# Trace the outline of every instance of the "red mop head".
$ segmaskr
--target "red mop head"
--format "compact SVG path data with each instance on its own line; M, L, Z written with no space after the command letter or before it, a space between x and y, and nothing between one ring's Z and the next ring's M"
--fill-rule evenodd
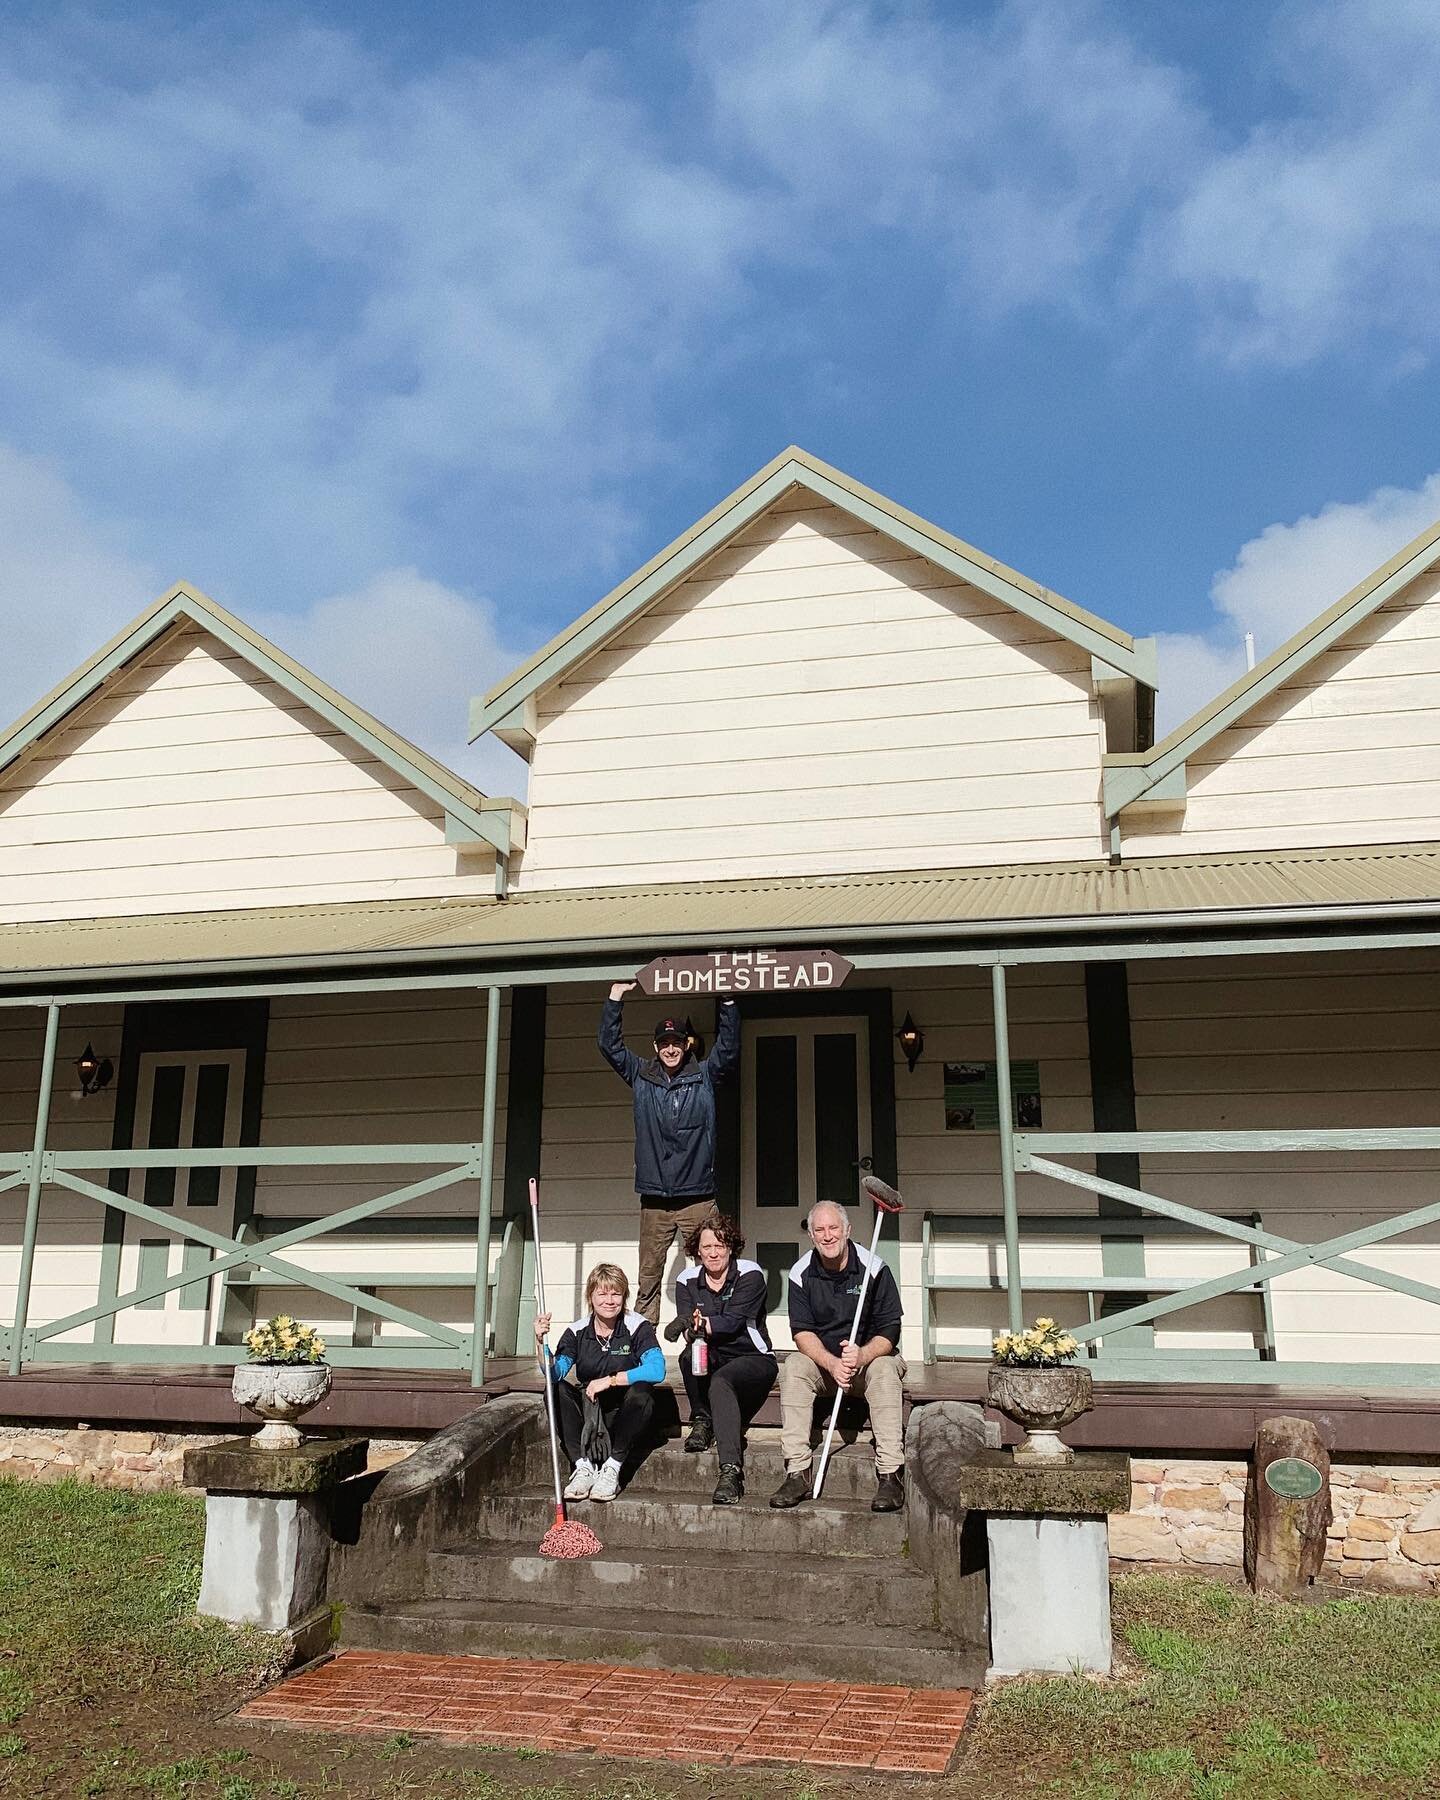
M557 1507L555 1523L542 1539L539 1549L541 1555L560 1560L574 1560L598 1554L603 1548L601 1541L590 1527L577 1521L567 1521L561 1508Z

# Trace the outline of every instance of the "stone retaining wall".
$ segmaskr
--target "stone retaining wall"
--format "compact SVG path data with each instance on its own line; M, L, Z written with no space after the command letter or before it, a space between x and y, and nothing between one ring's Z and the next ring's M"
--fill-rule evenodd
M183 1456L187 1449L215 1444L237 1435L232 1431L203 1434L120 1429L83 1424L40 1428L0 1422L0 1478L50 1482L70 1479L109 1488L145 1492L181 1486ZM383 1468L405 1457L417 1446L414 1440L371 1440L369 1468Z
M1440 1467L1336 1465L1332 1469L1333 1520L1326 1552L1326 1579L1357 1586L1440 1593ZM1241 1564L1246 1465L1240 1462L1135 1461L1130 1513L1111 1517L1110 1553L1117 1561L1204 1567ZM184 1450L216 1443L234 1433L185 1434L86 1426L37 1428L0 1423L0 1477L40 1481L73 1480L142 1492L180 1486ZM411 1453L416 1440L375 1440L371 1443L370 1468L383 1468Z
M1352 1585L1421 1592L1440 1592L1440 1467L1333 1465L1331 1475L1333 1519L1326 1550L1324 1579ZM1131 1512L1111 1519L1111 1554L1118 1560L1203 1567L1241 1564L1246 1465L1238 1462L1136 1461L1132 1466Z

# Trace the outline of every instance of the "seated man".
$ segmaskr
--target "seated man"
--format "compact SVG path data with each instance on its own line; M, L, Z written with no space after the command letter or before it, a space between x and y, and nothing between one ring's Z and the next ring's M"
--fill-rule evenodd
M832 1402L837 1389L863 1397L868 1407L875 1451L877 1491L871 1510L892 1513L903 1506L902 1382L906 1367L897 1352L902 1316L899 1292L890 1269L877 1258L872 1266L864 1313L852 1333L852 1322L869 1253L851 1242L851 1223L843 1207L822 1201L811 1209L806 1225L814 1248L790 1270L788 1289L790 1326L795 1347L781 1365L782 1445L786 1474L769 1505L789 1508L809 1497L813 1481L811 1442L814 1405L818 1396Z

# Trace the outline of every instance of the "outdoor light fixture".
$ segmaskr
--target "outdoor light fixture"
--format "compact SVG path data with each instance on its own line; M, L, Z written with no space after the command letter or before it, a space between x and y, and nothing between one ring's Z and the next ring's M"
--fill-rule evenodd
M912 1074L924 1048L924 1035L908 1010L898 1034L897 1038L907 1063L908 1069Z
M106 1087L113 1077L113 1064L110 1058L97 1056L92 1043L87 1041L84 1051L75 1064L80 1081L80 1091L83 1096L93 1095Z

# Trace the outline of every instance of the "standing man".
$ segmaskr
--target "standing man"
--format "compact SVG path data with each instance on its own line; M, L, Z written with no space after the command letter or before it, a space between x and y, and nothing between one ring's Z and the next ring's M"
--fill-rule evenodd
M832 1402L837 1390L860 1395L867 1405L874 1444L877 1489L871 1511L896 1512L903 1506L903 1361L897 1352L903 1318L899 1291L888 1266L851 1241L851 1222L845 1210L831 1201L813 1205L805 1223L814 1248L791 1269L788 1285L789 1319L795 1348L781 1365L780 1391L785 1478L768 1504L785 1509L811 1497L813 1408L817 1397ZM872 1269L862 1318L854 1317L866 1264Z
M739 1057L739 1019L734 1000L723 998L719 1006L716 1040L710 1056L698 1061L690 1052L690 1034L683 1019L663 1017L654 1030L655 1058L646 1062L624 1046L623 1005L626 994L638 984L633 981L614 984L603 1007L598 1043L605 1060L632 1089L635 1132L635 1188L642 1201L636 1310L657 1325L666 1261L676 1236L683 1241L714 1211L716 1111L713 1086L731 1075Z

